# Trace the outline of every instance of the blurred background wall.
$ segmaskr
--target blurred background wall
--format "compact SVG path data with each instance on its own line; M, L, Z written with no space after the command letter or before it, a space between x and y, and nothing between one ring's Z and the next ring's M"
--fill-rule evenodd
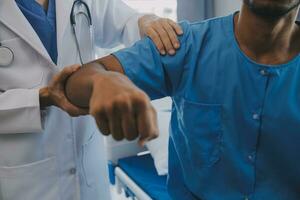
M235 11L239 10L241 5L242 0L207 0L210 1L214 1L214 5L215 15L218 16L222 16L230 14L234 12Z
M175 20L182 20L197 21L217 16L221 16L230 14L237 10L239 10L242 0L124 0L127 4L143 13L154 13L158 15L163 17L167 17L171 18Z

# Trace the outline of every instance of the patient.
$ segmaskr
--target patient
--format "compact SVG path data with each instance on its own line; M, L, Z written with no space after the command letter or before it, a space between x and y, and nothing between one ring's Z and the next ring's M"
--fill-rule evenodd
M171 96L173 100L169 154L169 173L168 186L171 197L175 200L236 200L240 199L267 200L300 200L300 54L300 28L295 22L300 0L244 0L241 11L229 16L193 24L185 22L181 23L185 33L180 39L182 46L175 56L161 56L150 39L141 40L132 47L86 65L69 79L66 86L66 92L71 101L77 105L90 108L90 113L94 116L99 127L105 135L112 134L116 140L140 138L141 143L156 137L157 130L155 113L149 102L147 95L154 99ZM129 79L122 75L123 72Z

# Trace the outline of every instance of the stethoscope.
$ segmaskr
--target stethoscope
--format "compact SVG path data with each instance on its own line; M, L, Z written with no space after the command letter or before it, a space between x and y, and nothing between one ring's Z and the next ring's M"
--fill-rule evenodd
M72 6L70 17L70 20L73 32L75 39L77 49L78 49L81 65L83 65L83 61L82 52L81 52L79 43L78 38L76 32L76 16L79 15L83 15L88 21L91 40L92 44L93 42L93 35L92 28L93 30L92 23L92 19L89 7L88 6L83 0L75 0ZM9 66L14 60L14 53L12 49L0 43L0 67L2 67ZM77 8L81 7L82 5L85 11L85 12ZM76 9L78 10L76 13Z
M72 7L70 16L70 20L72 27L73 32L76 44L77 49L79 53L79 56L82 67L83 65L83 58L79 43L79 41L76 32L76 16L82 15L83 16L88 20L89 29L91 42L92 43L91 46L93 46L93 27L91 13L89 8L87 4L82 0L75 0ZM76 8L84 7L84 10L78 9ZM76 10L77 9L77 13Z
M3 67L8 66L13 62L14 58L14 54L12 50L8 47L0 43L0 67Z

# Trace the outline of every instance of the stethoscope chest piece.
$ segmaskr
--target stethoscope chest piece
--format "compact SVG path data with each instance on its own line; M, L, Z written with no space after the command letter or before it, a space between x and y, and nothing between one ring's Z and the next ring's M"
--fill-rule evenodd
M9 48L5 46L1 46L0 44L0 67L4 67L9 65L13 62L14 58L14 54L12 50Z

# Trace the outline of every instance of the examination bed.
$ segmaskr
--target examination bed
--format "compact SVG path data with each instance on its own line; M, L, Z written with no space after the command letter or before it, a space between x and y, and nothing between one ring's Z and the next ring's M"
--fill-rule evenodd
M135 197L141 200L151 200L149 199L158 200L171 200L167 192L166 184L167 176L158 176L154 166L153 160L150 154L145 154L147 155L129 157L129 158L120 159L119 162L118 167L115 168L115 174L117 187L124 190L127 197Z

